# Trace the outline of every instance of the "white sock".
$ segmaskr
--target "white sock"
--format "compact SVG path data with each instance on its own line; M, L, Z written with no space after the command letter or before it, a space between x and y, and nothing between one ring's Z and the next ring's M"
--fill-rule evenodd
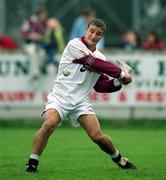
M119 153L119 151L117 149L115 153L110 156L113 158L114 158L118 157Z
M30 158L33 159L39 160L40 156L36 154L32 154L31 153Z

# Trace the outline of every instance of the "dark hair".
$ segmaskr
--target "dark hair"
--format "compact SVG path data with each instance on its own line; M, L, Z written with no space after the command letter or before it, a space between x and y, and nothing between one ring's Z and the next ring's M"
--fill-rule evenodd
M156 31L152 30L148 32L148 35L150 35L154 37L154 42L157 43L158 42L160 38L158 33Z
M95 10L91 8L86 8L85 10L84 8L83 15L84 16L89 16L94 15L95 17L96 13Z
M42 14L47 14L48 13L46 9L44 8L39 8L36 12L37 17L38 16Z
M104 21L103 20L98 18L95 18L93 19L89 22L88 27L91 25L94 25L98 27L102 28L102 29L105 34L106 29L106 25Z

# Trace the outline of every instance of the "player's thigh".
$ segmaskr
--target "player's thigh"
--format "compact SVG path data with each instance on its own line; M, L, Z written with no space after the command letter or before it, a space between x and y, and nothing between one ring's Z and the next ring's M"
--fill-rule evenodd
M86 131L89 136L93 138L95 136L99 134L101 134L101 128L98 120L96 116L97 115L89 114L84 114L86 115L81 115L78 120L78 121L80 124Z
M45 112L44 117L44 125L55 127L60 123L61 119L61 118L57 110L55 109L49 109Z

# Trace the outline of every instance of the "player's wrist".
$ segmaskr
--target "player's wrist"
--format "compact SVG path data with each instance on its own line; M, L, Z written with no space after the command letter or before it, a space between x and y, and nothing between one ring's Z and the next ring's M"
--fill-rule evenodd
M125 77L126 74L125 71L122 70L120 74L120 77L118 78L122 78Z

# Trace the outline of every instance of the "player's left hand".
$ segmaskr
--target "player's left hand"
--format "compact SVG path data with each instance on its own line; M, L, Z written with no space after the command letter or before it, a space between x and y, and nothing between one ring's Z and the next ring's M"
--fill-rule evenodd
M130 73L129 72L125 72L125 76L121 78L119 78L120 83L124 85L126 85L132 82L132 77Z

